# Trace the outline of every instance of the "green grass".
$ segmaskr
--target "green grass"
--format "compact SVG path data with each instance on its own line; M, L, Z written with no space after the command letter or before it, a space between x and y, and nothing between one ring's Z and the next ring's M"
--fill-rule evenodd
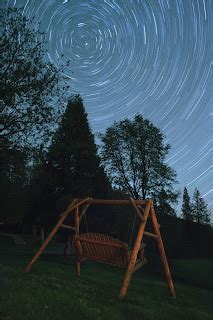
M192 259L190 260L178 259L173 262L173 274L175 278L189 284L191 284L213 290L213 260L209 259Z
M117 297L123 278L124 272L123 270L104 265L92 263L86 263L82 265L80 278L76 278L74 260L68 261L57 253L63 248L53 243L48 250L33 267L30 273L25 274L21 271L32 256L33 246L15 246L11 240L0 236L0 320L31 320L80 319L84 320L91 319L115 320L122 319L156 320L195 319L212 319L213 309L212 305L213 297L211 290L207 290L205 280L203 288L199 282L199 287L184 283L184 277L179 281L175 281L177 300L170 299L165 281L155 274L150 274L147 267L133 275L126 298L123 302L118 302ZM196 270L201 274L201 268L207 268L212 261L205 265L202 261L196 260L195 265L201 265L193 269L193 262L179 260L174 262L174 272L178 279L180 275L191 276L190 280L193 284L192 278L196 278ZM194 273L190 273L192 269Z

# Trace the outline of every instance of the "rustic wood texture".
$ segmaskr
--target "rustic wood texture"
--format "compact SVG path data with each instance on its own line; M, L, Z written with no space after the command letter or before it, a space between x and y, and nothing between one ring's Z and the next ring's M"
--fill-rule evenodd
M149 237L157 239L158 237L156 234L144 231L144 235Z
M82 205L82 204L89 203L90 199L88 196L87 198L79 200L80 199L75 198L67 208L61 215L60 213L60 217L65 215L66 216L72 211L76 208ZM74 205L73 203L74 201Z
M107 235L95 233L85 233L75 237L75 242L76 244L78 261L81 261L85 259L104 263L125 268L127 266L129 259L128 248L127 244L122 242Z
M86 204L84 208L83 208L81 213L80 214L79 220L81 223L81 221L83 217L86 213L87 210L90 205L91 204Z
M128 205L130 204L130 200L112 200L100 199L86 198L88 199L87 202L89 204L95 204L100 205L98 204L109 205ZM142 205L140 206L146 205L147 200L134 200L134 201L136 205ZM77 199L80 201L83 199Z
M78 206L75 210L75 231L76 229L75 234L78 235L79 235L79 208Z
M133 268L133 273L140 269L142 267L147 263L147 259L145 258L136 264L135 265L134 270Z
M140 247L143 236L144 231L146 223L150 210L150 209L152 202L149 200L147 200L146 208L145 209L143 218L145 222L141 222L138 232L135 244L132 251L130 259L125 275L122 287L121 288L119 295L119 299L121 299L122 300L126 294L131 278L135 265L137 257Z
M80 264L81 262L82 250L81 245L79 240L74 238L76 246L76 275L79 276L80 276L80 266L81 268Z
M63 224L62 223L60 227L62 228L69 229L75 231L76 230L75 227L69 225Z
M161 236L152 201L150 200L135 200L131 198L128 200L109 200L87 198L83 199L74 199L65 211L60 216L59 220L46 239L27 266L23 271L28 272L45 249L48 244L60 227L75 230L75 235L74 239L76 247L76 275L80 277L81 262L87 259L99 262L105 263L124 268L126 268L126 271L122 286L118 298L123 299L126 294L132 274L145 264L147 261L144 255L144 244L142 243L143 235L156 239L160 255L163 265L169 290L172 296L175 297L175 291L168 264L164 249L163 242ZM140 224L135 243L132 251L129 251L127 244L122 242L107 235L96 233L89 233L79 234L80 222L90 204L96 205L102 204L109 205L132 205L140 218ZM74 214L75 220L75 228L63 223L69 214ZM146 222L150 215L151 217L154 229L154 233L146 232L145 230ZM80 207L84 204L83 208Z
M159 224L158 224L154 209L153 204L151 207L151 216L155 233L157 234L157 243L160 255L164 269L167 282L169 290L172 296L173 297L175 298L176 296L174 287L170 271L166 256L163 243L161 236L161 234L159 228Z
M139 217L141 221L144 221L143 216L136 204L135 202L136 201L132 199L134 198L130 198L130 201L135 210Z

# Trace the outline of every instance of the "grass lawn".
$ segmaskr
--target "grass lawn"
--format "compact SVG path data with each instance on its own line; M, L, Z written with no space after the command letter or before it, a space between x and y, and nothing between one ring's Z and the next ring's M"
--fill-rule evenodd
M33 246L18 246L14 244L13 240L5 236L0 236L0 320L31 320L80 319L84 320L91 319L115 320L120 319L158 320L193 319L212 319L213 309L213 293L212 279L213 261L204 260L176 260L173 265L175 280L175 285L177 296L176 300L170 299L165 281L159 275L149 273L148 266L134 274L126 297L123 302L118 302L117 297L123 279L124 271L120 269L100 264L86 263L82 265L80 278L76 278L74 261L68 261L62 256L63 250L58 244L50 244L46 252L33 267L31 272L23 275L22 270L33 255Z

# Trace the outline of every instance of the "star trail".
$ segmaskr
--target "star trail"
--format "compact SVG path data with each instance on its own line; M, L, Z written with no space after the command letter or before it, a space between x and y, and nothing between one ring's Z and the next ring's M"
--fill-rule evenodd
M70 92L77 91L83 96L90 123L94 133L103 131L114 122L127 117L132 118L137 112L149 119L162 130L165 136L165 141L172 146L167 162L177 171L177 178L179 182L176 188L182 190L185 185L191 196L196 186L199 190L210 207L213 207L213 167L212 163L213 141L213 60L213 0L207 0L38 0L9 0L6 5L22 7L24 13L28 18L35 17L47 35L47 59L57 66L64 65L64 72L67 77L70 88ZM67 60L71 61L70 66L66 67Z

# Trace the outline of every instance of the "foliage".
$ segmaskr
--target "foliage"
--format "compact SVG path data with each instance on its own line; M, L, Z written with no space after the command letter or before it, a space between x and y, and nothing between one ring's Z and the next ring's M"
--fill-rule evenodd
M16 223L21 222L23 217L26 212L28 206L26 194L27 186L28 188L29 178L27 172L27 157L26 153L22 150L18 149L11 149L7 146L10 145L5 140L3 145L1 145L0 154L0 178L1 208L1 212L0 216L6 221Z
M175 210L171 205L170 203L177 203L177 198L179 194L174 192L168 191L167 192L162 188L158 194L157 194L155 199L154 200L156 207L156 212L161 215L167 218L168 215L175 216L176 216L176 214Z
M163 140L163 136L159 129L154 126L150 121L145 119L140 115L136 115L132 122L127 119L115 123L106 130L105 134L100 135L103 144L102 145L101 155L108 173L111 175L114 186L119 187L135 198L140 198L155 197L163 188L166 193L172 193L172 185L175 181L176 174L174 170L169 167L165 162L165 158L169 151L170 147L168 144L164 144Z
M56 188L62 189L64 194L70 193L74 196L78 197L89 196L97 196L105 193L107 188L107 179L102 167L100 165L100 160L97 154L97 150L92 132L90 130L82 99L79 95L74 95L68 102L67 108L57 131L53 138L53 140L48 153L48 162L52 169L52 173L55 178Z
M93 135L89 126L82 99L79 95L74 95L68 102L67 107L57 130L54 135L51 144L47 150L41 145L36 151L30 186L31 210L30 214L28 218L34 221L39 218L45 225L51 225L55 223L55 219L58 219L58 214L63 211L74 197L80 198L88 196L99 197L107 197L108 189L110 192L110 185L102 167L100 165L100 161L98 157ZM106 220L102 226L103 230L106 226Z
M1 50L1 79L0 86L1 116L0 120L1 126L0 131L2 135L12 142L19 145L34 135L37 138L50 130L49 124L56 121L57 116L56 109L49 103L53 95L62 97L66 87L61 85L63 78L60 73L52 64L45 61L44 36L39 30L32 26L34 21L29 21L22 13L20 9L14 8L0 8L0 17L2 25Z
M208 210L207 205L201 195L198 189L195 189L193 196L192 203L192 211L194 219L194 221L198 223L199 224L209 224L210 220L210 213Z
M185 187L183 192L183 196L182 211L182 218L187 221L193 221L193 217L191 204L190 201L190 197L188 193L187 188Z

